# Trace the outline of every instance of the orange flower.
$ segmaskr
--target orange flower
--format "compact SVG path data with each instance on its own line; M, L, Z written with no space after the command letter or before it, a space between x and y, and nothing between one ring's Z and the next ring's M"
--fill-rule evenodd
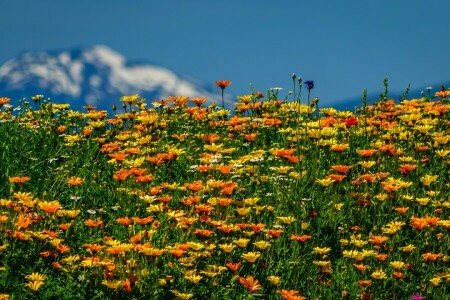
M304 243L306 241L311 239L313 237L309 235L304 235L300 236L295 234L292 234L290 238L290 240L295 240L299 242Z
M101 245L95 244L84 244L83 246L93 252L97 252L103 249L104 248L106 247Z
M402 214L406 213L409 209L409 207L398 207L393 210L395 210L401 214Z
M306 300L306 298L297 294L299 294L299 291L295 290L288 290L282 289L281 291L277 290L276 293L280 295L286 300Z
M329 148L332 150L336 152L342 152L349 148L349 145L347 144L335 144L337 145L333 145Z
M154 175L150 174L146 175L144 175L138 176L134 178L134 182L139 183L146 183L153 180L154 179Z
M83 179L79 177L73 176L69 178L66 182L68 184L72 186L82 186L83 182Z
M387 259L388 255L386 254L379 254L375 256L376 259L380 261L385 261Z
M57 210L61 208L61 204L57 201L43 201L38 204L39 208L44 211L50 214L54 214Z
M373 235L372 237L368 239L368 241L376 244L380 244L384 242L390 238L383 236L377 236Z
M0 97L0 108L5 104L10 102L11 99L7 97Z
M335 181L339 182L343 180L346 176L337 174L329 174L331 175L327 175L326 178L329 178Z
M99 219L97 221L91 220L93 219L89 219L85 221L84 224L90 227L97 227L103 225L103 221Z
M450 95L450 91L440 90L442 91L439 91L435 93L435 97L439 97L444 98L448 97ZM1 105L1 101L0 103Z
M228 166L223 166L217 167L217 170L220 172L224 175L226 175L230 173L233 167L233 165L226 165Z
M201 173L205 173L209 172L212 168L212 166L210 165L201 165L197 167L196 170Z
M402 279L404 276L404 274L400 272L395 272L393 273L395 278L400 279Z
M194 235L200 235L206 237L208 237L215 233L214 232L210 230L208 230L196 229L194 233Z
M353 264L354 267L359 271L363 271L369 268L369 266L362 264Z
M214 83L222 89L222 90L226 88L227 86L231 85L231 81L227 80L219 80Z
M61 253L71 252L70 251L70 247L66 245L62 244L60 244L56 246L56 250L60 252Z
M372 284L372 281L370 280L359 280L358 283L360 286L365 287L370 286L368 285Z
M254 276L250 276L246 278L243 277L239 277L239 282L248 290L252 293L262 289L262 286L257 282L260 282L252 277Z
M211 206L206 204L199 204L195 206L195 208L196 212L200 214L208 214L215 209Z
M418 218L413 216L413 217L410 218L411 223L410 221L411 226L416 228L418 229L422 229L429 226L429 225L426 219L424 218Z
M11 183L16 183L18 184L23 183L31 179L29 178L31 177L25 176L21 177L10 177L9 180Z
M66 224L62 224L58 225L58 228L61 230L65 231L69 229L71 227L72 223L64 223Z
M429 217L425 218L425 221L429 224L427 225L434 226L438 223L438 221L441 219L438 217Z
M443 256L442 253L435 254L431 253L426 253L421 255L424 260L427 261L436 261L439 257Z
M124 217L126 218L120 218L116 219L116 222L122 225L127 226L131 225L133 222L133 220L128 218L129 217Z
M198 191L204 188L202 181L194 181L196 182L189 183L185 183L183 186L194 192Z
M195 97L197 98L192 98L191 101L196 104L196 105L200 107L207 99L207 97Z
M259 224L250 224L250 228L256 233L259 233L264 229L265 225L266 224L257 223Z
M356 152L363 157L371 157L376 151L377 153L377 150L371 149L367 150L363 150L357 149Z
M176 257L178 257L178 258L183 256L186 251L179 249L171 249L173 250L169 250L169 254L170 253Z
M153 221L153 216L149 216L145 218L132 217L132 220L136 223L140 224L141 225L145 225L152 221Z
M353 166L347 165L335 165L330 168L335 171L340 173L344 173L344 174L348 172L349 170L353 168Z
M227 265L226 266L230 269L229 270L233 271L237 271L240 267L241 266L241 262L234 263L230 262L229 262L225 264Z
M273 237L277 237L281 235L284 231L285 230L279 230L281 229L277 230L271 229L266 231L268 232L267 233L268 237L272 238Z
M405 174L412 171L416 168L417 165L409 164L403 164L399 166L398 170L403 174Z

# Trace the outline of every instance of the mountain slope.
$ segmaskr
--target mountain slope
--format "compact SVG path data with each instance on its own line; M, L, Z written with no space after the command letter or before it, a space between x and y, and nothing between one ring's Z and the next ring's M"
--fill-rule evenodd
M102 109L109 109L113 103L117 105L121 96L139 93L138 94L150 101L165 98L171 95L183 95L193 97L207 96L209 100L219 102L221 95L206 88L206 85L176 74L166 68L147 63L137 63L129 62L120 54L105 46L99 45L90 47L59 51L39 52L28 52L8 61L0 67L0 93L13 99L30 98L34 95L41 94L57 103L70 103L73 108L77 109L87 104L95 105Z

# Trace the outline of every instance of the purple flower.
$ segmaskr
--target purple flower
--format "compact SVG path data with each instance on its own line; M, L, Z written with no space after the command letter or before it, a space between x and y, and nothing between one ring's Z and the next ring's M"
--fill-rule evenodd
M426 299L422 296L418 295L414 295L410 298L413 300L423 300Z
M312 80L308 80L304 82L306 84L308 91L309 91L314 88L314 81Z

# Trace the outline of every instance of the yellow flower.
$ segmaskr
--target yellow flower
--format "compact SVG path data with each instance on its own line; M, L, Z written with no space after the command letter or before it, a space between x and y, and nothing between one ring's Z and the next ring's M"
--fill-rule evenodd
M235 248L236 246L232 244L220 244L217 246L225 252L228 253L232 252ZM248 241L247 242L248 244Z
M406 252L410 252L416 248L414 245L410 244L409 245L402 247L401 246L402 251Z
M33 291L38 291L39 289L44 283L43 281L32 281L25 284L25 286L29 288Z
M277 276L268 276L267 279L271 284L276 285L280 283L281 282L281 278Z
M313 249L315 253L322 255L329 253L332 249L328 247L320 248L321 247L316 247Z
M347 246L349 243L350 242L346 239L341 239L340 242L342 246Z
M232 241L237 245L242 248L245 248L249 242L251 240L249 239L242 238Z
M252 244L254 245L259 249L263 250L271 246L271 244L269 242L265 241L259 241Z
M121 281L119 280L104 280L103 279L102 284L107 286L108 288L113 289L117 289L121 283Z
M175 290L171 290L171 291L178 299L187 300L193 297L194 296L193 294L183 293L178 292L180 291Z
M336 211L340 211L344 205L344 203L336 203L338 204L334 204L334 208Z
M248 252L241 255L241 257L245 259L247 262L254 263L260 256L261 255L260 252Z
M442 281L441 277L435 277L429 280L431 284L433 284L435 286L439 285L441 282Z
M390 264L393 268L397 270L402 269L405 265L405 263L401 261L393 261L391 262L390 263Z
M281 222L285 224L289 224L295 221L296 219L295 217L289 216L287 217L277 217L277 219L281 221Z
M30 281L42 281L42 282L46 280L47 278L47 276L46 275L35 272L31 273L33 274L27 275L26 274L25 278Z
M326 178L324 179L317 179L316 182L325 187L327 187L331 184L335 182L336 181L330 178Z
M185 279L195 284L196 284L203 278L202 276L193 274L194 275L189 275L185 276Z
M435 176L430 175L426 175L422 177L421 176L420 181L426 186L430 186L431 184L432 183L436 181L438 177L438 175L433 175Z
M431 200L427 197L423 197L425 198L416 198L416 200L419 204L423 206L427 205L427 203Z
M204 245L200 243L193 242L189 242L190 248L195 251L198 251L204 248Z
M376 164L376 162L374 161L362 161L357 163L360 164L363 168L367 168L367 169L372 167L372 166Z
M251 209L251 207L245 208L247 207L241 207L234 210L241 216L245 216L250 213Z
M348 251L349 250L344 250L342 253L344 257L349 258L357 258L359 254L360 253L356 250L352 250Z
M327 268L331 265L331 261L313 261L313 264L318 266L322 268Z
M376 279L381 280L385 278L386 278L386 273L381 269L377 269L379 270L374 271L371 275L372 278Z
M450 150L437 150L435 151L437 155L438 153L438 156L442 157L442 158L446 156L450 153Z

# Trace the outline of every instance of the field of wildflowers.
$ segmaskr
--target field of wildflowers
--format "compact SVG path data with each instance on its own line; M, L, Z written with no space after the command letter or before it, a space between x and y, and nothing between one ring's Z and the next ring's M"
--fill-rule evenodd
M449 257L450 233L450 154L450 91L443 88L432 97L396 101L384 98L369 106L365 100L354 112L319 107L318 99L309 99L314 82L306 81L303 87L308 99L301 99L301 84L291 99L278 100L276 89L239 96L233 112L205 102L206 98L173 97L148 103L137 94L121 98L123 111L110 113L87 106L85 111L72 111L68 105L51 103L38 96L14 106L7 96L0 99L0 299L448 299L450 279ZM217 81L223 93L230 82Z

